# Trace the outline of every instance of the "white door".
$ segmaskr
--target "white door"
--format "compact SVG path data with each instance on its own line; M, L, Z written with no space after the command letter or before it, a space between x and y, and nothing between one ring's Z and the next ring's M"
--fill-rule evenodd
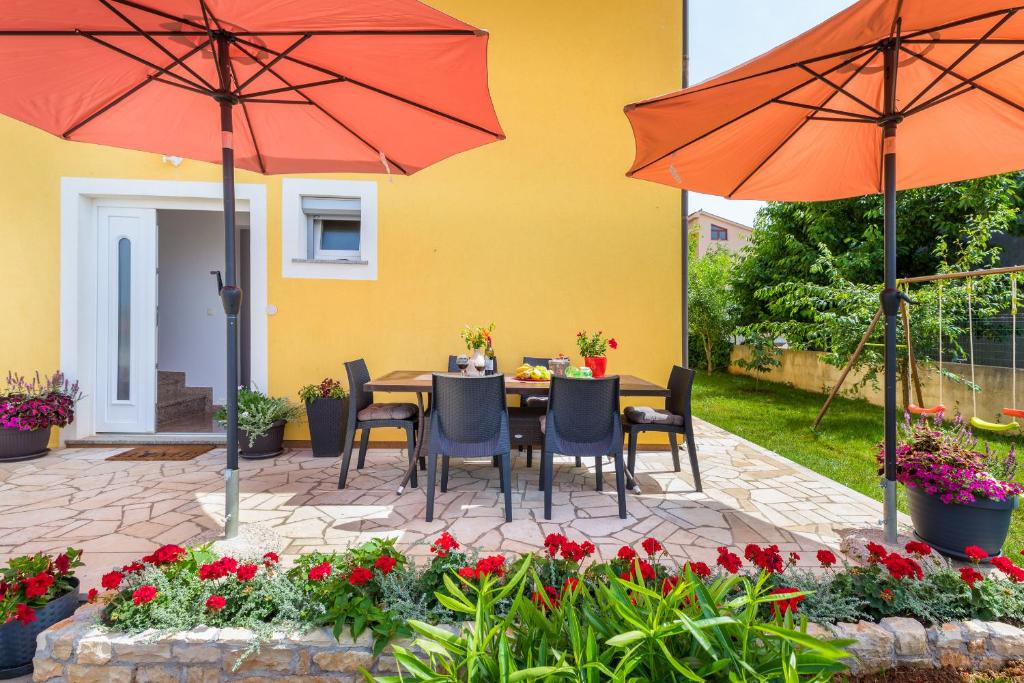
M156 379L156 338L157 234L156 211L152 209L99 207L98 212L98 239L97 270L98 276L97 361L95 406L96 432L151 433L155 431Z

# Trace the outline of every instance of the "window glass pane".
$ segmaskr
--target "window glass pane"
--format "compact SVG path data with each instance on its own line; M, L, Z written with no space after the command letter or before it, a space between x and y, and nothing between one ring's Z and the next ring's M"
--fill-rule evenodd
M323 219L321 225L321 235L319 249L324 250L349 251L359 251L360 245L360 221L354 220Z
M727 229L720 226L712 225L710 233L711 239L717 241L728 241L728 236Z
M131 241L126 238L122 238L118 241L117 268L117 365L116 400L130 400L130 376L131 354L130 344L131 328Z

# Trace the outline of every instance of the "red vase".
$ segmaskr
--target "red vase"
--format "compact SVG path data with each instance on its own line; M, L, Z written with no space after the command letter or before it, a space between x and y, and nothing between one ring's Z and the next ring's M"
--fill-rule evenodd
M607 365L607 357L601 356L603 357L587 357L583 359L586 366L591 369L593 378L600 378L605 376Z

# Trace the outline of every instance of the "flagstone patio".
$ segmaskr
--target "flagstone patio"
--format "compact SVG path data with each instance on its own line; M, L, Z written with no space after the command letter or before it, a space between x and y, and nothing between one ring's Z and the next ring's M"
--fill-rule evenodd
M538 468L527 469L523 458L517 459L513 481L513 521L505 524L497 486L497 470L487 462L453 462L448 493L437 495L435 521L425 522L423 489L408 489L401 497L394 493L406 458L399 450L371 449L365 470L351 472L347 490L337 491L338 460L313 457L309 450L292 450L271 461L242 461L241 521L268 526L287 541L286 557L314 550L341 549L374 536L394 536L411 557L427 557L430 542L446 528L465 544L485 550L515 553L535 549L546 534L559 529L571 537L592 539L604 559L613 555L621 545L654 535L676 559L714 560L718 545L741 547L749 542L778 544L783 552L799 551L808 567L816 563L812 552L823 546L838 547L843 529L877 527L881 504L706 422L697 421L697 440L705 492L695 493L688 468L674 474L669 452L640 453L637 468L642 494L628 494L628 520L617 518L612 467L606 466L604 492L596 492L594 467L575 469L570 458L556 458L553 520L542 520L543 496L537 488ZM150 463L105 460L126 448L67 448L34 461L0 465L0 561L23 553L58 551L70 545L84 549L83 586L97 585L100 575L166 543L182 543L223 526L223 449L215 449L191 461Z

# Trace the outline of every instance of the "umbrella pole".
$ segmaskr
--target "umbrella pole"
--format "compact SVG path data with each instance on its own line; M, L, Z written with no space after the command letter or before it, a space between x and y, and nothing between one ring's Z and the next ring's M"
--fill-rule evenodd
M884 534L886 543L892 545L897 543L896 441L897 437L896 406L896 368L897 316L901 300L900 292L896 288L896 131L900 118L896 111L895 98L898 49L898 38L888 40L884 47L885 93L882 152L884 195L884 288L881 294L881 302L885 317L884 349L885 353L884 386L884 443L885 449L883 486L884 490Z
M225 283L221 293L222 303L226 314L227 380L227 405L225 491L225 539L237 537L239 520L238 434L238 319L242 301L242 290L236 285L235 252L235 195L232 108L236 100L230 92L230 82L228 44L226 38L222 36L218 40L218 70L220 78L221 94L216 98L219 104L222 142L223 202L225 237Z

